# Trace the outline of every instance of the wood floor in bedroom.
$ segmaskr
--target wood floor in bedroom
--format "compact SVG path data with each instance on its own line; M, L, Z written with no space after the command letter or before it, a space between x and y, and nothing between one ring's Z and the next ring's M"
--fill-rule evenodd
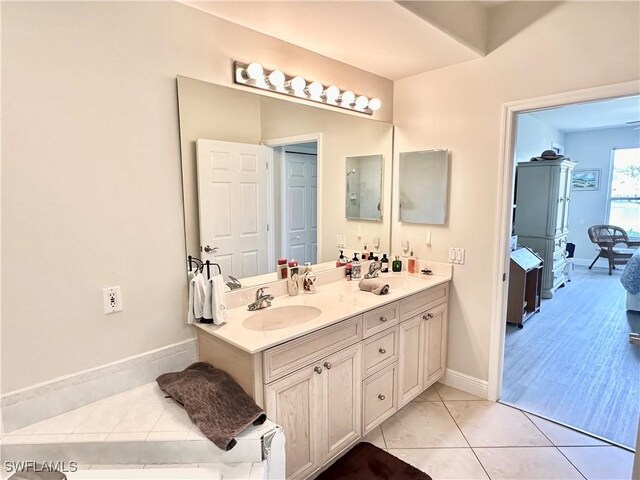
M640 408L640 347L629 344L628 336L631 331L640 332L640 314L627 312L625 308L626 292L619 281L622 268L618 267L610 277L604 268L589 269L576 266L572 280L567 286L556 291L554 298L542 301L541 311L526 322L523 329L507 325L502 396L500 401L521 409L594 434L622 445L635 448Z

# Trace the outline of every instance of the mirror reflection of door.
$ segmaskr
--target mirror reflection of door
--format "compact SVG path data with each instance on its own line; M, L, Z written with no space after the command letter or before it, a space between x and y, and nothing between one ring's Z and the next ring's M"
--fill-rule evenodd
M290 260L295 258L300 265L306 262L317 263L317 152L315 143L293 145L284 147L284 177L283 200L285 213L283 217L283 243L282 248L284 256Z
M268 219L269 179L266 164L272 160L272 150L268 147L258 145L197 139L197 167L200 234L202 259L214 261L220 265L225 282L230 274L238 279L263 274L269 272L269 248ZM205 246L216 249L215 254L205 252Z

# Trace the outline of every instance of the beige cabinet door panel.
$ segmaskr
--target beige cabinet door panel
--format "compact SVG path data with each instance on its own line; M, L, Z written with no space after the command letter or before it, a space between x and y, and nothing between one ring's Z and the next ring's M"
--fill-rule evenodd
M444 375L446 356L447 328L447 305L443 304L427 312L422 316L425 322L424 337L425 348L423 354L423 360L424 364L423 373L423 385L425 388L440 378Z
M399 366L398 395L399 407L401 407L421 393L423 382L423 369L424 333L425 323L420 314L400 324L399 349Z
M288 479L305 478L321 466L322 461L320 440L322 436L322 373L316 373L313 368L318 366L313 365L304 368L281 379L265 386L265 394L266 412L269 419L282 426L286 440L285 446L286 456L286 475Z
M323 397L323 402L325 414L325 433L322 459L323 463L338 453L361 436L361 414L362 410L361 391L362 373L361 356L361 344L356 344L324 359L322 363Z

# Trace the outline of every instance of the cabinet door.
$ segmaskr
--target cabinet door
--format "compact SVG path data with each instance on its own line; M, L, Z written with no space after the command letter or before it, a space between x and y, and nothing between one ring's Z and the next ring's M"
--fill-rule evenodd
M356 344L324 359L322 363L323 371L321 376L323 381L323 401L325 416L322 463L325 462L361 436L362 403L361 398L362 385L361 344Z
M564 232L564 226L565 212L567 209L566 194L567 196L567 189L568 169L565 167L561 167L559 173L559 177L557 181L557 200L557 207L555 219L556 219L554 235L558 235Z
M399 351L399 391L398 395L399 403L400 408L422 392L423 376L424 329L426 325L420 314L400 324Z
M425 347L423 353L423 360L424 364L423 373L423 388L425 388L433 383L444 375L446 356L447 334L447 305L443 304L430 310L423 315L425 326L423 335Z
M565 205L563 223L562 228L563 226L563 232L568 232L569 224L568 220L570 208L572 181L572 175L573 169L569 167L567 170L565 192Z
M265 394L266 412L269 419L282 426L286 440L285 444L286 456L286 478L291 479L306 478L321 466L322 410L322 370L318 374L314 369L318 365L312 365L303 368L279 380L265 386Z

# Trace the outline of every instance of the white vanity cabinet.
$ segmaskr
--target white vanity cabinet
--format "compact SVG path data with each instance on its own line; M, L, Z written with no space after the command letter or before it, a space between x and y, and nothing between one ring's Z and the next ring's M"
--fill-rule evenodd
M362 436L380 424L444 375L446 357L448 293L449 282L436 285L400 299L383 304L354 316L256 353L250 354L202 330L198 330L199 359L227 370L267 413L268 418L283 427L286 441L286 474L288 479L303 479L311 476L351 446Z

